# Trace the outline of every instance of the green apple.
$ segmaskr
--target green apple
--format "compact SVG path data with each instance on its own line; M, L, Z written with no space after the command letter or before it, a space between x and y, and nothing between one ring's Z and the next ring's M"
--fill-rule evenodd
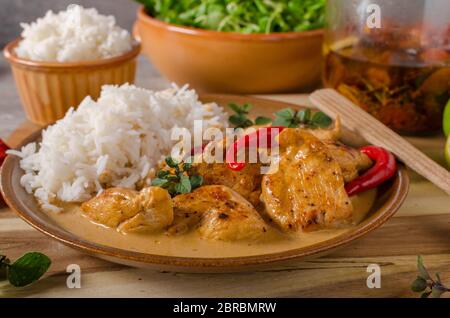
M443 119L443 128L445 136L448 136L450 133L450 100L449 100L444 110Z

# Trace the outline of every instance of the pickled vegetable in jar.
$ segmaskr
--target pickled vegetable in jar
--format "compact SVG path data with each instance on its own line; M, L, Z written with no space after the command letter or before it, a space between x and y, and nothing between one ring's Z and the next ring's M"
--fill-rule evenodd
M436 21L428 23L426 19L418 19L416 14L416 19L409 18L412 21L400 21L388 15L383 16L380 28L370 28L364 25L364 17L360 17L357 22L350 19L346 22L342 21L343 26L336 29L336 24L327 32L332 32L325 44L325 59L323 71L323 79L324 85L335 89L395 131L405 134L420 134L438 132L442 126L442 114L446 103L450 96L450 26L447 15L445 22ZM335 10L334 16L336 19L336 10L344 9L337 7L341 0L335 0L331 10ZM361 7L365 1L350 1L354 3L361 2L357 12L365 12ZM421 3L426 5L427 1L411 1L410 4ZM381 14L385 8L380 1ZM348 2L345 7L350 11ZM362 28L355 28L355 23ZM450 4L445 5L450 9ZM404 1L398 0L398 4Z

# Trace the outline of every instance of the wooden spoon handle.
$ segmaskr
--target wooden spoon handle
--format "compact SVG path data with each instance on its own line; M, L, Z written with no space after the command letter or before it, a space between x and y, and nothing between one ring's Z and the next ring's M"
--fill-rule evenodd
M310 99L315 106L322 111L332 117L340 116L345 126L359 134L370 143L387 149L393 153L415 171L436 185L450 195L450 172L432 160L396 133L349 100L333 89L320 89L311 94Z

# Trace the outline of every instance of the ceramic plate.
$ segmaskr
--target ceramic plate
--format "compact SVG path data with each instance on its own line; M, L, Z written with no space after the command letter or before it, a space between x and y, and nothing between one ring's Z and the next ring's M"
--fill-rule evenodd
M114 262L139 267L151 268L156 270L190 272L235 272L277 265L283 262L297 261L310 257L315 257L326 254L371 232L386 222L400 207L407 195L409 184L409 179L404 166L400 163L397 175L378 189L375 203L370 212L363 222L342 234L329 239L317 241L309 245L269 254L221 258L203 258L168 256L142 253L102 245L83 239L59 226L45 213L40 210L34 197L26 192L19 183L23 172L19 166L19 158L9 155L2 166L0 185L5 199L8 204L21 218L41 232L69 246L95 256ZM279 102L241 96L213 95L206 95L201 98L204 102L214 101L222 105L232 102L242 103L249 102L254 105L253 114L268 115L279 109L288 107L299 108L295 105ZM23 145L40 139L40 131L26 138ZM357 143L357 138L344 131L344 138L346 142Z

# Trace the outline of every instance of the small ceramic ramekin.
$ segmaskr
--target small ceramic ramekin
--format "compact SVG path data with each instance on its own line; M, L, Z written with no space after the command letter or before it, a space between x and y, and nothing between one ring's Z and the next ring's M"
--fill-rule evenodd
M94 99L99 97L102 85L109 84L115 84L134 83L136 68L136 58L140 52L141 47L140 43L134 42L131 50L119 56L105 59L87 61L60 63L61 62L33 61L16 56L15 49L22 38L18 38L7 45L4 49L4 56L10 63L18 92L28 118L31 122L41 125L48 125L63 117L68 109L73 106L77 106L88 94Z

